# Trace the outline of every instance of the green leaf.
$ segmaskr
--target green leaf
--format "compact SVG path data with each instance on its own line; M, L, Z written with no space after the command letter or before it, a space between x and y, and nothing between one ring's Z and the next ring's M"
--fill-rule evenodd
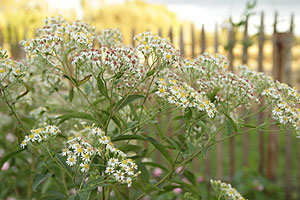
M115 111L117 111L128 105L134 101L138 99L145 98L143 95L130 95L127 97L125 97L121 99L121 100L116 103L115 107Z
M45 180L51 176L50 174L36 174L33 180L32 190L35 192L37 191L37 189L41 183L45 181Z
M198 184L196 183L195 174L187 170L184 170L184 176L194 185Z
M59 160L63 168L65 168L65 169L69 174L73 174L72 173L71 167L66 164L66 159L63 157L58 153L55 154L55 155Z
M201 195L199 191L195 186L195 185L187 183L180 181L172 180L173 183L175 183L179 184L183 187L185 188L193 194L198 195L196 196L201 197Z
M143 163L139 160L137 160L136 163L138 167L138 170L141 171L140 177L141 177L143 185L145 186L148 185L150 177L149 173L147 169L144 164L145 163Z
M15 151L10 153L2 158L0 161L0 169L1 169L5 162L9 160L9 159L14 157L18 154L24 150L25 149L21 149L17 148L19 149Z
M146 193L149 194L152 192L157 191L164 191L162 189L157 186L156 186L152 184L148 184L146 188Z
M153 138L149 136L141 135L121 135L114 138L112 138L112 141L132 140L142 140L149 141L152 145L156 147L156 148L170 164L173 165L173 161L171 156L168 150L161 144Z
M153 162L143 162L145 166L146 165L147 166L148 165L152 167L155 167L160 168L166 172L169 172L169 170L163 166L157 163Z
M72 77L71 76L63 75L63 77L67 78L69 80L77 86L79 86L78 81Z
M227 113L223 112L223 113L227 118L231 124L234 129L234 130L237 134L238 131L238 128L236 123L234 121Z
M108 96L107 87L105 82L100 75L99 75L97 79L97 84L99 92L104 96L108 98L109 98Z
M80 80L78 84L79 84L79 86L83 84L89 80L92 76L93 75L89 75L85 76L82 80Z
M73 113L68 113L57 117L56 119L61 120L58 123L58 125L69 119L84 119L93 121L98 122L100 121L98 120L89 114L88 113L80 112L71 112Z
M68 98L70 102L72 102L74 95L74 88L72 87L69 93Z
M155 70L149 70L151 71L147 72L146 76L148 77L153 75L155 72Z
M28 93L30 89L28 84L24 83L24 85L26 89L26 91L22 93L18 96L17 96L16 100L17 100L28 94Z

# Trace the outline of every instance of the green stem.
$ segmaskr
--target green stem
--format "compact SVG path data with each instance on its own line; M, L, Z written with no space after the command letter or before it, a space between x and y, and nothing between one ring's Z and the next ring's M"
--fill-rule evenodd
M6 95L6 92L1 83L0 82L1 91L2 89L4 99L6 103L9 107L13 114L17 120L18 122L21 126L25 133L28 132L24 126L22 122L16 112L13 107L9 102ZM22 134L22 138L19 138L20 142L24 136L24 134Z
M34 153L32 153L32 161L30 171L29 179L27 185L27 192L26 199L29 200L31 199L32 193L32 189L33 179L35 171L35 163L36 161Z

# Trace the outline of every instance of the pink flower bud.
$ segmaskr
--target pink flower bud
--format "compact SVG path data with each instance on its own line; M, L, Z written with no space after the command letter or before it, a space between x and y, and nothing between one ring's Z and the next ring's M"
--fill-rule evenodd
M201 176L199 176L197 180L199 183L203 182L204 180L205 179Z
M160 177L162 174L162 169L158 168L155 168L153 172L154 176L156 177Z
M173 192L176 194L180 194L184 191L180 188L176 188L172 190L174 191Z
M9 169L10 165L9 166L9 162L5 162L1 169L1 170L5 171Z

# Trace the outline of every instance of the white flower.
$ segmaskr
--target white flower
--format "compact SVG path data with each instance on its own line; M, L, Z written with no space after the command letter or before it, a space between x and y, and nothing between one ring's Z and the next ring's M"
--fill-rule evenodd
M132 179L129 177L127 177L126 182L129 188L130 186L131 188L132 183Z
M115 172L114 168L110 167L107 167L105 171L105 173L110 175L111 174Z
M67 162L66 163L70 166L71 166L75 165L77 161L75 156L70 156L67 158Z
M114 167L119 165L119 163L118 159L114 158L110 158L108 162L108 166Z
M117 171L113 174L116 179L116 180L120 181L124 181L124 172L123 172L119 170Z
M83 173L84 173L88 171L89 169L89 165L86 163L82 163L80 164L81 170Z

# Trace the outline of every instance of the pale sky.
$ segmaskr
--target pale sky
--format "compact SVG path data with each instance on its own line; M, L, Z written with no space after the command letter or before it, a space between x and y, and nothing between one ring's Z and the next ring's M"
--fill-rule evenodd
M176 13L179 19L193 21L198 29L204 24L208 31L214 31L215 23L222 24L230 15L235 19L239 19L245 7L247 0L147 0L145 2L165 5L168 9ZM261 11L265 11L265 17L266 33L272 33L272 25L274 21L274 14L276 10L279 12L279 22L278 27L279 31L288 31L290 16L293 12L295 16L294 20L295 24L295 34L300 36L300 0L258 0L255 10L257 14L251 17L249 31L251 33L256 33L260 21L259 16ZM48 0L51 9L59 9L76 9L79 19L83 14L80 8L80 0ZM113 3L120 3L125 1L123 0L105 0L106 2ZM93 5L97 3L97 0L93 0Z

